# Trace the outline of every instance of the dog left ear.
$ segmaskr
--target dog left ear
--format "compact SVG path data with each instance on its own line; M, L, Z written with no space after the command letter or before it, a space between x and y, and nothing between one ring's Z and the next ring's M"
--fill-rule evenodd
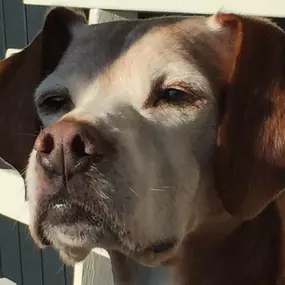
M42 30L35 38L32 43L20 52L0 62L0 104L1 108L0 117L0 157L15 167L18 171L22 173L26 165L36 137L40 129L40 124L34 104L34 100L33 95L36 88L44 78L53 72L69 45L73 35L74 28L86 23L85 18L80 14L68 9L62 8L55 8L48 13Z
M215 32L220 38L224 37L223 45L227 47L228 56L222 56L225 60L222 65L224 69L225 89L224 94L221 99L224 109L218 131L217 147L214 167L217 189L224 205L228 212L243 219L251 219L263 210L285 187L285 33L271 22L263 19L250 18L236 15L219 13L209 20L215 24Z

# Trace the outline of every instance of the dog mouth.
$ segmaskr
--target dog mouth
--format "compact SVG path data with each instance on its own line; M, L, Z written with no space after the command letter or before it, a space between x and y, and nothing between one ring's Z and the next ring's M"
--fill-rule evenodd
M32 235L37 244L41 247L52 246L58 250L64 262L73 264L84 259L89 252L95 247L101 247L106 249L117 250L132 256L140 262L148 266L158 265L171 254L176 246L177 242L174 238L167 239L157 242L145 247L137 247L135 242L126 234L122 239L117 236L120 229L114 227L114 221L108 220L108 218L97 209L96 214L92 211L87 206L77 202L61 202L49 203L45 210L39 215L32 227Z
M94 213L84 205L77 203L56 203L47 213L46 219L50 222L51 226L56 226L60 224L71 225L82 222L89 223L98 228L102 227L103 222L101 218L99 218L99 215L95 215L95 213Z
M34 224L32 227L33 231L33 236L36 240L37 244L41 247L56 244L59 236L64 237L62 236L70 237L68 242L72 244L71 239L76 243L77 239L77 244L84 243L88 236L92 236L94 238L91 242L95 244L108 230L106 227L106 218L104 219L102 214L96 214L87 207L79 203L69 202L62 203L62 202L49 203L49 204L44 211L43 211L38 215ZM63 244L63 241L59 242Z
M176 243L173 239L165 241L156 243L146 248L146 252L152 252L156 254L159 254L164 253L169 251L175 247Z
M144 250L136 252L131 256L140 263L144 265L144 266L153 267L159 266L167 262L175 253L178 246L178 242L174 239L168 239L166 240L157 242L145 248Z

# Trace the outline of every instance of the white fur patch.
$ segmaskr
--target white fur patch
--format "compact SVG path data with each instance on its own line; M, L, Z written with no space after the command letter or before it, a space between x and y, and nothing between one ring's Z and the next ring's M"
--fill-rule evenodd
M207 19L206 23L210 30L213 31L221 31L222 29L222 25L216 21L216 14L212 16Z

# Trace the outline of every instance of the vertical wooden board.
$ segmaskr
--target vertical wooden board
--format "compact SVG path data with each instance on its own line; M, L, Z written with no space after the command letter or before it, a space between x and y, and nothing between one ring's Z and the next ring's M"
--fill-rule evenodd
M70 266L65 266L65 285L73 285L73 284L74 268Z
M30 43L34 38L38 32L39 32L43 25L45 16L50 7L45 6L33 5L25 5L26 15L27 31L28 43ZM89 14L89 10L87 9L83 9L84 13L88 19Z
M1 253L2 271L3 277L10 279L18 285L22 285L21 255L20 251L19 228L19 224L13 220L8 218L1 215L0 218L0 243Z
M22 0L3 0L4 23L4 27L6 40L6 48L23 48L27 44L26 21L24 5Z
M4 58L5 57L6 47L5 33L4 26L4 17L3 4L3 0L0 0L0 60Z
M42 27L44 19L45 14L48 8L49 7L43 6L25 5L26 13L27 31L28 41L29 43L33 40L36 35L40 30Z
M3 276L2 271L2 267L1 254L1 244L0 246L0 278L4 277Z
M81 284L84 285L114 285L113 276L112 272L110 259L100 255L94 252L91 252L87 258L83 261L83 265L82 278Z
M65 272L63 263L60 261L57 253L54 249L50 248L48 248L42 251L43 272L43 285L65 285Z
M41 252L36 246L30 236L28 228L26 225L20 223L19 226L20 245L22 262L22 285L43 285L42 278L43 278L42 273L42 261Z
M276 18L274 21L283 29L285 29L285 18Z

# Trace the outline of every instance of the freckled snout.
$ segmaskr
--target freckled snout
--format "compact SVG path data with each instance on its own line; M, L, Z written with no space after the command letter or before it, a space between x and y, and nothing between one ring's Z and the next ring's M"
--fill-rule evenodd
M65 175L67 178L78 172L84 171L91 161L95 160L99 162L103 157L103 151L99 140L99 136L94 129L86 124L74 121L66 121L62 120L44 129L35 142L34 148L37 152L37 160L46 173L54 173L58 175Z
M110 155L109 145L95 126L85 122L80 122L73 120L62 120L52 125L47 127L39 134L34 145L34 154L31 158L28 173L30 186L27 190L32 214L31 233L38 245L52 244L65 253L65 248L90 248L98 243L102 239L108 242L112 239L109 228L114 222L109 213L108 197L103 188L103 181L100 185L100 179L97 179L95 184L93 178L105 162L104 157Z

